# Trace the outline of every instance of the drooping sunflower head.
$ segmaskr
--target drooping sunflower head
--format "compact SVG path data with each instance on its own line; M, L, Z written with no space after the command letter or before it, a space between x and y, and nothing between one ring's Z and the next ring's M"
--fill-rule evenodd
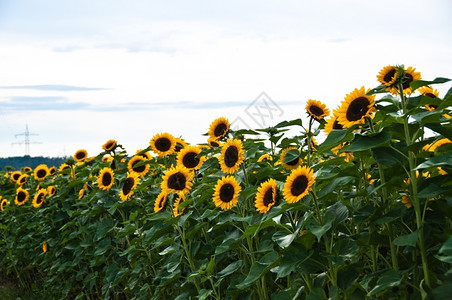
M261 184L256 195L255 204L256 210L261 213L267 213L271 208L273 206L276 204L277 196L277 184L275 180L274 179L270 179Z
M336 108L334 111L333 109L333 114L331 117L326 120L326 125L325 123L324 131L327 135L331 133L332 130L340 130L344 128L339 122L337 117L338 111Z
M398 76L395 82L390 90L390 93L394 95L398 95L402 92L399 89L399 85L401 85L403 90L404 95L405 94L411 94L413 91L410 85L410 83L414 81L421 80L421 76L420 72L416 72L414 67L409 67L406 69L402 66L397 67L399 68Z
M244 152L241 140L233 139L229 139L223 144L222 148L221 153L219 157L220 166L222 171L227 174L232 174L238 170L239 170L240 166L244 160Z
M437 99L439 96L439 91L428 86L425 86L418 89L421 95L434 99ZM425 107L427 110L432 111L436 109L437 109L438 106L431 104L426 104Z
M370 117L375 110L374 106L375 104L375 95L365 95L370 89L366 91L364 87L362 87L359 89L357 88L349 94L347 94L345 98L342 102L340 107L337 111L337 120L342 127L348 128L356 124L361 124L365 123L367 117Z
M209 128L208 135L212 138L217 140L225 136L229 130L230 126L229 120L223 117L221 117L216 119L211 123Z
M287 169L291 170L295 169L302 164L302 159L299 157L300 153L299 149L293 146L286 148L281 151L280 158L281 165ZM293 159L287 159L286 157L290 150L292 154L294 151L298 152L298 156L297 156Z
M133 172L130 172L124 181L122 189L121 189L119 194L120 198L122 201L126 201L130 199L134 192L140 180L137 173Z
M311 189L315 181L315 177L313 175L313 171L310 167L304 166L299 166L298 168L293 170L290 175L286 179L283 192L284 198L288 203L295 203L299 201L308 194Z
M98 186L101 190L108 190L113 186L114 182L114 173L112 169L107 167L104 167L100 172L100 173L97 180Z
M33 207L37 208L41 207L45 200L46 194L47 196L47 190L43 188L42 188L38 190L38 191L34 196L32 203Z
M55 166L51 166L53 167L49 168L49 175L55 175L57 171Z
M164 174L162 183L161 184L162 191L178 193L182 193L184 194L189 192L192 186L193 174L186 168L178 164L176 167L170 169Z
M80 162L84 160L88 157L88 152L84 149L80 149L76 151L73 157L75 161Z
M382 68L377 76L377 80L383 85L389 87L393 85L398 77L399 72L399 68L396 67L396 66L388 65Z
M19 178L16 183L22 186L27 182L27 178L30 176L27 174L22 174Z
M55 195L56 193L56 188L53 184L52 186L48 186L47 189L48 196L51 197Z
M240 191L241 193L241 188L234 176L227 176L219 179L214 189L213 200L216 207L219 207L224 210L228 210L237 205Z
M258 158L258 162L272 161L273 158L268 154L266 153L262 155Z
M175 138L170 134L165 132L166 133L161 133L154 135L150 142L150 146L153 152L157 154L160 157L164 157L168 155L172 154L175 152L176 142Z
M173 211L174 217L180 216L181 215L185 212L185 208L181 209L179 207L180 204L186 200L185 195L182 193L175 193L174 196L175 197L174 200Z
M102 145L102 149L104 149L106 151L112 151L116 148L117 144L117 141L113 139L109 139L106 143Z
M136 173L137 175L142 177L146 175L149 171L150 169L150 165L145 163L145 161L146 161L144 157L140 155L136 155L130 159L127 165L128 171L132 173Z
M39 181L41 181L45 179L49 174L49 170L47 165L45 164L39 164L34 170L34 178Z
M309 115L315 119L320 120L326 117L330 114L330 110L327 108L325 104L317 100L315 100L309 99L305 108L308 114Z
M155 213L160 211L163 209L168 197L168 194L164 191L162 191L157 197L154 204L154 211Z
M22 173L19 171L14 171L12 172L10 177L12 182L17 183L18 179L21 177Z
M8 204L8 200L4 198L3 199L0 195L0 210L3 212Z
M24 204L28 201L29 197L29 192L26 190L20 187L16 190L15 204L18 206L20 206Z
M199 157L201 150L199 147L195 146L187 146L178 153L177 158L177 165L181 165L190 170L198 170L206 159L205 156Z

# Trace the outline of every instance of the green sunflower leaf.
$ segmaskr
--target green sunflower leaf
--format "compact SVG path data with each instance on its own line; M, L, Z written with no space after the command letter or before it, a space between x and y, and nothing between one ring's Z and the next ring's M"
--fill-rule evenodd
M414 89L414 90L424 86L435 84L439 84L444 83L451 81L451 79L440 77L438 77L431 81L421 80L414 81L410 83L411 88Z
M427 168L443 166L447 166L452 167L452 152L448 152L438 155L437 155L418 165L415 169L415 170L419 170Z
M286 164L291 162L298 158L300 156L300 152L296 149L292 149L287 152L284 158L284 163L286 163Z
M397 246L408 246L415 247L418 239L419 239L419 233L417 230L413 232L412 233L400 236L394 239L393 243Z
M260 260L253 263L247 276L244 281L236 286L239 289L245 289L253 283L258 280L272 268L278 264L280 257L278 253L273 251L263 256Z
M387 143L391 140L392 136L390 132L386 131L382 131L374 135L362 136L364 135L355 135L355 138L348 147L344 148L343 147L343 151L351 152L355 152L368 150L376 147L381 146Z

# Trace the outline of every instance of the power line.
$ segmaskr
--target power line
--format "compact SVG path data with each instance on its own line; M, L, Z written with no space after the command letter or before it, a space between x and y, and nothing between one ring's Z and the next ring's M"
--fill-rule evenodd
M25 132L21 133L15 134L15 138L17 138L19 136L24 136L24 140L20 142L13 142L12 145L16 144L20 145L24 144L25 146L25 156L30 156L30 144L43 144L40 142L30 141L30 136L36 136L39 134L29 132L28 125L27 123L26 126Z

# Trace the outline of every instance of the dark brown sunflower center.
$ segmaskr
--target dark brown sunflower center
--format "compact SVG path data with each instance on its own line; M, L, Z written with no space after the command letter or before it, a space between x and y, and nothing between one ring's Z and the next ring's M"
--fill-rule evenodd
M383 79L384 82L387 83L391 82L396 72L396 69L392 69L387 73L386 73Z
M147 166L143 164L143 165L136 166L138 163L142 161L143 160L137 160L132 164L132 168L135 172L140 173L144 171L145 171L146 167Z
M332 130L333 129L343 129L343 127L336 119L333 124Z
M159 208L163 208L164 205L166 201L166 197L165 196L161 196L158 200L158 206Z
M80 160L85 158L85 153L83 152L79 152L76 154L76 158Z
M14 181L17 181L21 175L19 174L13 174L13 176L12 176Z
M26 182L26 177L21 177L19 183L20 184L22 184Z
M406 72L402 87L404 88L402 89L406 89L410 87L410 84L413 80L413 76L411 74L407 73Z
M215 141L210 141L210 146L215 148L219 147L219 143Z
M370 102L369 101L366 97L361 97L354 99L350 104L346 113L346 117L348 121L357 121L361 119L364 115L366 115L369 109Z
M44 195L45 197L44 193L40 193L40 195L39 193L36 200L36 204L40 205L44 200Z
M38 178L42 178L46 177L47 173L46 170L42 169L41 169L39 170L38 170L36 174Z
M111 173L107 172L103 174L102 178L102 182L103 186L108 186L110 185L112 181L112 177Z
M197 157L197 153L193 152L189 152L185 154L182 160L184 166L188 168L192 168L196 167L199 163L200 159Z
M317 106L311 106L309 109L312 114L318 117L322 116L324 113L323 109Z
M17 198L18 202L22 202L25 201L26 197L26 193L22 191L19 191L18 195L17 193Z
M292 195L297 196L303 193L306 189L308 185L308 179L303 175L299 176L293 181L291 188L291 191Z
M214 130L214 135L217 137L222 137L225 133L227 129L227 125L223 123L221 123L217 125Z
M293 160L287 163L289 166L294 166L298 164L300 159L298 156L297 158L296 158Z
M168 188L169 188L180 191L181 190L185 189L186 185L186 179L185 175L180 172L177 172L177 173L170 175L168 179Z
M113 149L115 145L115 144L114 142L110 142L105 145L106 150L108 150L108 151Z
M233 199L234 195L234 187L232 184L228 183L225 184L221 186L219 194L220 198L221 201L224 202L228 203L229 202Z
M128 195L132 190L135 183L135 179L131 177L127 177L124 183L122 191L124 195Z
M49 168L49 173L50 175L54 175L56 173L56 169L55 168L51 168L50 170Z
M431 93L425 93L424 95L431 98L437 98L437 96Z
M230 168L234 166L238 161L238 155L239 155L237 147L233 146L229 146L226 150L224 156L224 162L226 166Z
M168 151L171 147L171 141L167 138L163 138L165 137L161 138L160 138L155 141L155 145L156 149L162 152L164 152Z
M274 202L273 195L273 190L274 189L270 188L265 192L263 199L263 204L267 207Z

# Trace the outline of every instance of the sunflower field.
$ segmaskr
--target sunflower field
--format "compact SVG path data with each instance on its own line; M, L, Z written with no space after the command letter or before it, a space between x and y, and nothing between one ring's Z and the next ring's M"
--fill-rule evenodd
M167 132L155 134L144 148L130 153L114 139L99 144L100 153L92 157L82 148L59 167L45 165L13 171L0 171L0 274L39 299L389 299L447 299L452 293L452 88L442 97L435 87L451 80L441 77L425 81L414 68L388 64L378 72L375 89L360 87L348 93L335 109L331 110L319 100L309 99L300 109L300 119L284 121L269 128L232 130L227 118L221 117L214 120L206 131L206 144L191 145Z

